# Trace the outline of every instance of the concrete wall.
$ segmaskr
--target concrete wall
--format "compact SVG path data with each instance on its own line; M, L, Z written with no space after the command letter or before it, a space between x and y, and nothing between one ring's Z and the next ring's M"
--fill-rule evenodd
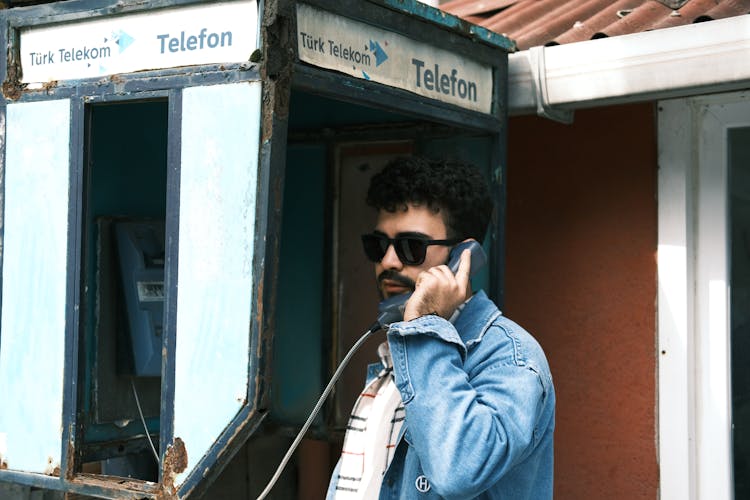
M563 125L535 117L515 117L509 122L507 265L505 314L526 327L539 339L550 360L558 398L555 446L555 500L658 498L658 480L656 420L656 273L657 209L656 200L657 154L654 108L651 103L577 111L573 125Z

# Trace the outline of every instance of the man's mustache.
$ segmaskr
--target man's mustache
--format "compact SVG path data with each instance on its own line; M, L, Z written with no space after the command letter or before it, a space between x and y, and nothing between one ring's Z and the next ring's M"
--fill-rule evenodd
M416 289L415 288L415 281L411 279L392 270L385 270L379 274L377 278L378 284L381 285L384 280L388 280L396 282L412 290Z

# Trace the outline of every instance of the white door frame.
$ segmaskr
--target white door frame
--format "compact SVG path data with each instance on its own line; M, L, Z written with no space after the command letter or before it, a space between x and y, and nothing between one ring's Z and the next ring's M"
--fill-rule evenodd
M750 94L744 92L659 102L658 251L658 432L660 475L660 499L731 500L733 496L731 420L731 368L730 364L728 196L727 129L736 126L750 126Z

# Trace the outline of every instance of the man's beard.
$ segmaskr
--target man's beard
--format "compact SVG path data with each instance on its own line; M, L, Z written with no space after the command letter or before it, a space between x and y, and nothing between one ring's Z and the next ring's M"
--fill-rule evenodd
M377 276L378 290L381 299L385 298L383 293L382 284L383 280L388 280L396 282L402 285L407 288L412 292L414 291L415 287L415 281L411 279L392 270L385 270Z

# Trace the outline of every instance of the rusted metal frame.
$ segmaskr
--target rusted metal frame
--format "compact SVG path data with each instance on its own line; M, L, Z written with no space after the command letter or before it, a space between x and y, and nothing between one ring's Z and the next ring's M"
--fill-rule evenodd
M126 95L141 92L155 92L201 85L210 85L260 80L259 66L251 63L238 63L222 65L208 65L149 71L130 74L120 74L98 79L75 80L60 82L42 89L20 90L14 98L9 100L6 95L2 97L5 102L25 102L82 96Z
M468 110L452 105L417 95L407 91L317 68L299 62L294 68L294 84L295 88L345 101L366 105L380 109L393 111L425 118L435 122L486 131L501 131L502 125L496 116Z
M67 484L67 492L78 493L116 500L127 499L159 499L159 486L158 484L124 478L110 477L87 473L77 474L76 478ZM116 489L109 486L110 482L117 482L118 486Z
M102 480L91 477L86 477L72 481L65 481L59 478L26 472L3 470L0 473L0 481L6 481L36 488L41 488L49 490L63 491L101 498L122 499L131 499L156 498L156 485L150 484L145 484L129 489L115 489L98 485ZM121 483L133 483L125 478L110 478L110 480L117 480Z
M162 88L183 88L197 86L234 83L260 80L259 65L251 63L202 66L197 66L175 70L158 70L154 76L140 76L132 78L124 78L121 84L116 87L120 92L131 92L149 90L156 90Z
M0 68L2 80L2 96L3 102L5 102L6 92L13 92L15 88L14 82L19 81L21 69L19 58L12 56L18 52L16 47L20 47L18 30L12 29L2 16L5 11L0 11L0 40L4 41L6 45L6 51L0 51Z
M471 59L477 62L490 65L496 65L498 55L504 51L499 48L471 38L469 33L457 33L454 29L411 15L406 15L403 9L399 11L385 5L378 0L374 2L370 0L357 2L357 7L343 12L340 0L304 0L304 3L326 10L334 14L339 15L403 35L414 40L423 42L436 47L459 54L469 55ZM414 1L405 3L413 4L418 2Z
M283 0L263 0L261 31L263 65L261 69L262 83L261 137L256 205L256 233L254 261L254 276L257 308L250 325L258 333L250 339L250 359L258 362L258 369L248 385L248 401L254 401L260 412L267 412L269 405L268 390L271 386L273 343L276 328L275 317L277 299L283 199L286 167L286 149L289 120L293 62L295 54L291 46L296 27L293 3Z
M272 354L273 341L275 333L275 314L277 299L283 196L285 176L287 119L273 119L273 124L270 133L265 133L261 145L261 155L258 179L258 190L256 210L256 234L254 263L255 275L256 302L259 306L251 322L251 327L258 333L250 338L250 360L258 363L258 369L248 385L248 401L254 401L260 411L267 412L269 404L268 391L271 385Z
M157 485L144 483L140 484L125 478L108 478L109 481L119 480L121 487L117 489L100 485L102 480L90 475L80 475L76 479L69 481L60 478L31 473L20 472L7 470L0 470L0 481L10 482L43 489L62 491L95 497L121 500L130 499L156 498L156 491Z
M76 458L76 451L80 436L77 423L79 387L78 381L80 332L81 299L82 243L83 212L84 162L84 125L85 121L83 100L79 98L70 100L71 111L69 155L69 182L68 229L66 293L65 354L63 381L63 419L60 475L64 482L75 474Z
M267 414L251 408L246 404L221 435L209 453L203 457L180 487L177 493L179 498L200 498L203 494L234 457L248 439L259 427Z
M163 344L161 383L160 427L159 458L159 483L163 485L165 481L165 471L163 465L166 461L168 448L173 444L176 349L176 339L179 245L179 224L181 157L182 99L182 89L174 89L169 92L168 109L167 169L167 192L165 226L167 234L165 236L165 290Z
M80 305L75 325L77 340L77 372L71 375L75 377L77 388L75 395L71 395L74 399L74 411L75 431L68 439L73 441L72 446L74 454L66 460L68 469L65 477L72 477L71 472L75 473L80 470L85 450L85 437L87 418L84 411L81 407L86 400L87 393L93 385L93 381L88 381L85 371L88 367L88 352L86 346L87 340L81 319L87 317L87 307L95 307L86 300L87 295L85 291L86 279L80 279L88 275L88 264L86 259L87 239L87 234L85 230L85 218L89 208L88 197L83 195L88 192L88 186L90 182L90 171L86 163L90 155L91 140L90 119L91 109L85 105L85 97L77 97L83 106L81 111L83 131L82 142L74 145L71 140L71 149L80 147L82 154L83 168L80 189L75 194L76 198L80 198L81 211L80 215L81 227L78 236L80 240L80 253L79 262L81 266L75 279L79 283Z
M268 408L268 390L271 386L272 348L275 331L275 315L277 298L283 198L286 164L286 142L288 121L287 117L267 116L273 113L272 109L266 109L265 104L262 113L264 117L263 122L271 124L271 131L263 130L258 178L258 189L256 201L256 235L254 260L256 300L257 308L251 322L251 328L258 333L250 338L250 362L258 362L258 369L248 385L248 401L254 401L260 411L266 412Z

